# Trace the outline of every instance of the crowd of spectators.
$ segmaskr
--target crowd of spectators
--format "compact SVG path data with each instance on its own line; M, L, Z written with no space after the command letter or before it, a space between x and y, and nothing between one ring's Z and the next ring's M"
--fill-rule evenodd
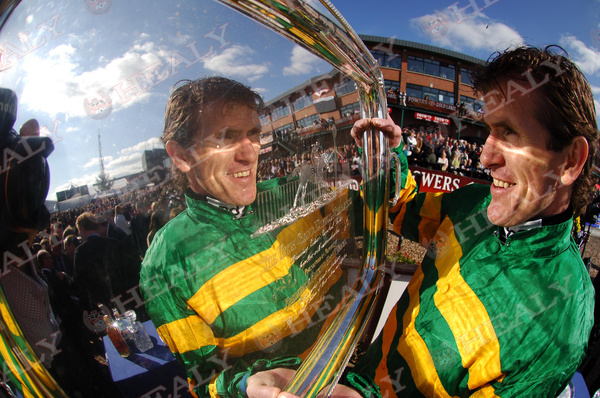
M435 125L429 126L408 126L403 129L404 145L409 164L468 177L490 181L489 171L481 165L480 158L483 146L468 139L459 139L447 137L440 128ZM301 154L288 155L282 152L270 155L259 162L258 171L258 181L289 175L302 164L310 161L312 155L310 150L306 150ZM350 171L351 177L360 175L361 156L355 143L338 147L336 156L340 165ZM319 156L326 153L331 167L334 157L331 155L333 148L324 149L316 142Z
M122 314L124 309L136 311L139 321L149 319L143 306L137 301L130 299L139 292L132 293L131 289L137 289L141 262L155 232L170 219L183 210L184 200L171 180L160 186L138 189L117 189L109 196L105 194L91 200L88 204L52 214L48 226L35 236L29 248L33 261L32 274L47 285L49 302L63 337L74 340L81 353L85 352L92 361L87 364L92 368L103 362L93 359L105 356L101 339L105 327L101 317L113 308ZM91 372L106 373L106 369L96 369Z
M464 176L477 178L490 181L489 171L480 163L480 156L483 148L480 144L462 139L450 138L444 135L439 127L410 126L403 129L405 151L410 164Z
M286 176L290 174L300 166L305 163L310 162L315 155L312 150L306 150L302 154L286 155L277 154L265 158L259 161L257 176L258 181L268 180L273 178ZM356 176L360 175L361 158L357 147L355 143L339 146L335 154L333 152L333 148L324 148L318 143L312 144L317 148L316 155L327 160L328 171L333 171L334 162L337 162L340 171L344 170L352 176Z

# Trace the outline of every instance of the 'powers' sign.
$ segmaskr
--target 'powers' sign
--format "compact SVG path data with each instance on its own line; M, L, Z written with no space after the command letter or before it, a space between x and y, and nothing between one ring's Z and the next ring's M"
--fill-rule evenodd
M435 170L414 166L408 167L415 178L420 175L420 179L419 192L451 192L463 186L473 183L477 183L490 185L490 182L478 179L472 178Z

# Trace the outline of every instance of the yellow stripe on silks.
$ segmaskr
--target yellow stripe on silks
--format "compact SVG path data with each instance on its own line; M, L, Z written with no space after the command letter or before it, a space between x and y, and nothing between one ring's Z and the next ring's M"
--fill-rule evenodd
M218 343L223 340L215 338L212 331L206 323L198 316L189 316L189 317L171 322L167 324L162 325L157 328L157 332L173 353L183 353L195 350L205 346L221 345Z
M270 248L228 267L206 282L187 302L188 306L199 314L208 324L212 324L219 315L235 304L249 295L287 275L293 263L289 251L293 246L293 253L298 253L305 249L320 232L317 228L311 227L322 218L318 210L295 222L279 233L276 240Z
M371 233L375 233L381 231L387 224L387 219L384 212L386 206L380 206L376 213L374 218L368 217L364 220L365 226L367 230ZM373 211L369 206L367 211L371 212Z
M325 294L341 276L342 272L340 266L336 265L331 277L322 286L318 286L323 281L316 278L309 284L294 303L264 318L245 330L232 337L224 339L215 337L209 326L198 316L192 316L163 325L157 328L158 333L165 342L174 353L183 353L196 350L206 346L218 346L224 349L228 349L230 355L238 356L262 350L282 339L306 328L310 322Z
M21 366L21 365L12 360L11 355L14 355L7 348L4 344L0 344L0 354L4 359L8 367L10 372L15 375L16 378L21 385L25 397L31 397L42 396L40 391L36 391L35 393L30 392L27 383L26 385L21 376L22 375L28 375L25 371ZM31 383L31 379L27 381ZM35 386L32 387L35 388Z
M263 341L265 337L272 337L277 341L303 330L309 325L314 314L319 308L325 294L331 287L341 277L342 273L340 266L336 266L333 275L325 281L328 282L320 286L323 281L317 278L313 279L300 296L293 304L272 314L256 323L251 327L235 336L224 340L224 347L229 348L229 352L234 355L242 355L246 353L259 351L266 348Z
M382 331L382 358L376 370L374 382L381 388L383 397L387 395L384 392L394 388L390 378L390 374L394 375L400 369L389 369L388 366L387 359L396 330L397 326L396 309L397 311L397 302L387 319L384 327Z
M413 198L417 193L417 189L416 191L417 186L416 182L413 177L409 169L405 185L401 190L398 201L397 201L396 205L391 208L390 211L392 213L398 212L399 208L405 204Z
M47 372L40 362L35 361L36 355L31 355L33 359L27 358L27 353L21 353L22 359L29 363L25 365L32 367L28 370L24 369L21 363L17 360L13 360L15 354L12 349L8 347L8 343L7 339L11 337L2 336L2 343L0 343L0 353L9 368L11 373L15 375L22 387L23 394L27 397L34 397L43 395L31 378L30 371L34 371L37 375L42 376ZM25 339L12 314L4 301L0 301L0 313L5 324L8 328L14 339ZM46 379L45 382L51 381ZM30 391L29 387L34 390Z
M456 238L450 219L446 218L440 227L440 231L448 231L448 235L438 233L434 239L437 248L436 265L438 272L437 291L434 295L434 303L448 324L455 338L462 361L463 366L469 371L469 378L468 385L471 390L477 389L502 376L500 358L500 349L498 340L488 313L484 305L463 278L460 272L459 260L462 256L462 249ZM484 396L497 396L488 387Z
M474 398L495 398L499 397L495 394L495 392L494 388L490 385L489 384L480 388L476 391L469 397Z
M221 373L216 373L211 380L209 384L209 391L211 398L219 398L219 397L216 386L216 382L220 374Z
M442 193L427 193L419 214L421 218L418 228L419 232L419 239L421 244L426 245L433 239L433 233L438 229L441 218L441 209Z
M419 293L424 276L420 266L415 273L407 289L410 296L410 300L408 308L403 318L404 330L398 345L398 351L406 361L411 370L412 376L416 386L423 395L430 397L441 397L446 398L450 396L444 388L438 374L428 348L426 344L416 329L415 324L420 308L420 297Z

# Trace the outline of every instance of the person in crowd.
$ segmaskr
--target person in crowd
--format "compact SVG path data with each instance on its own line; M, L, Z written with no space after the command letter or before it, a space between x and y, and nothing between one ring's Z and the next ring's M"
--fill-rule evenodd
M36 258L38 265L39 272L42 277L51 273L54 274L56 270L53 256L47 250L41 250L36 253ZM45 278L45 279L47 283L47 278Z
M410 153L410 155L407 151L407 156L410 156L416 153L416 148L418 143L414 131L410 130L407 140L407 144L408 150Z
M75 227L71 225L68 225L65 229L63 233L63 241L69 236L74 235L72 236L77 236L77 232Z
M55 260L51 254L44 250L40 250L36 255L40 271L40 275L48 286L49 290L49 296L52 307L56 315L63 321L67 322L71 325L74 323L78 315L75 304L71 298L71 293L74 283L74 278L70 275L57 269Z
M249 88L232 80L216 76L187 82L174 90L167 104L163 141L175 167L174 173L185 191L186 209L157 232L144 258L139 285L146 302L146 308L160 335L186 370L191 388L197 396L229 396L237 391L239 383L250 367L296 366L307 353L319 334L331 319L335 305L329 301L340 297L345 278L338 264L333 264L327 278L310 278L312 268L318 266L317 259L303 252L293 259L288 252L302 230L303 220L280 228L272 233L254 236L260 208L251 206L260 191L277 187L286 182L285 176L257 184L260 126L258 115L263 106L262 98ZM317 231L301 242L323 243L324 239ZM318 210L310 215L312 222L322 222L324 216Z
M120 205L116 205L114 210L115 212L114 218L114 222L115 226L125 233L128 237L131 233L130 225L125 216L125 211L124 206Z
M390 211L395 232L426 245L430 249L401 298L391 312L380 335L337 387L332 396L360 397L467 396L527 397L555 397L566 387L583 358L593 321L593 291L590 279L571 235L574 215L578 216L586 204L592 183L591 170L598 139L597 121L592 92L585 78L573 62L549 48L518 47L498 54L474 76L474 87L485 99L484 121L490 132L479 160L492 171L493 186L472 184L447 194L416 194L409 175L402 201ZM249 397L278 395L293 372L288 369L277 369L259 373L249 378L245 390ZM366 119L355 123L352 132L356 137L369 126L374 126L397 136L401 129L390 122Z
M134 247L137 252L141 260L144 256L148 247L147 238L149 232L150 220L150 216L148 213L148 203L144 200L139 200L135 206L136 211L130 223L132 233L131 237L132 237Z
M52 245L49 239L47 238L43 238L40 242L41 247L42 249L47 251L50 252L52 251Z
M150 217L149 231L147 235L147 246L150 246L157 232L166 224L168 220L166 215L164 211L158 210L154 211Z
M96 219L98 226L98 233L101 237L110 238L117 240L121 242L127 241L129 237L126 232L119 228L114 224L114 220L109 211L104 212L98 212L94 215Z
M456 152L452 155L452 159L450 163L450 168L453 170L457 170L461 168L461 161L460 161L458 152Z
M434 148L430 146L426 146L425 148L426 158L426 162L430 164L431 165L433 165L437 163L437 156L435 155Z
M99 226L96 218L90 213L83 213L77 218L76 225L82 242L75 251L74 264L74 275L76 287L83 306L89 310L95 310L101 304L111 307L111 299L124 292L121 286L123 282L121 261L123 254L118 241L112 238L104 237L99 234Z
M449 161L448 163L448 158L445 150L442 150L440 157L438 157L437 162L439 168L440 166L440 170L445 171L448 169Z
M52 224L52 233L49 238L52 247L59 246L62 244L64 229L64 225L60 222L56 222Z
M63 252L61 258L62 267L64 272L72 276L74 275L74 266L75 252L79 244L79 238L75 235L68 235L63 241Z

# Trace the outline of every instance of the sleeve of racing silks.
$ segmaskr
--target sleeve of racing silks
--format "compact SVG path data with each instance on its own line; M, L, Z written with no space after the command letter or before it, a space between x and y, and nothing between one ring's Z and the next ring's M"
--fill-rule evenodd
M216 391L219 397L242 398L247 398L247 382L249 377L259 372L277 368L282 368L297 369L301 363L301 359L297 357L281 357L270 360L264 359L258 360L241 372L237 370L229 373L228 377L219 376L216 382Z
M197 397L210 397L219 374L232 368L227 350L221 349L212 329L200 315L186 304L189 291L197 290L198 278L182 278L185 261L178 257L178 253L168 246L170 241L158 235L145 258L140 275L140 289L144 297L147 311L157 329L159 335L185 370L190 389Z
M395 151L399 156L401 167L401 191L398 202L390 209L389 216L393 224L393 231L405 238L426 245L433 239L442 221L442 201L445 193L437 192L418 193L418 185L408 167L408 163L406 155L396 147ZM395 170L392 170L392 177L395 178Z
M397 205L393 207L395 208L411 199L418 190L417 184L410 172L406 155L401 145L395 148L391 148L390 150L397 155L400 162L400 167L401 171L400 176L401 179L400 184L401 193ZM390 197L394 197L397 178L398 163L393 162L390 171ZM363 153L362 148L358 147L359 154L362 156Z
M407 158L400 146L392 150L398 155L400 166L400 192L398 200L394 206L390 209L389 214L390 221L393 223L393 231L411 240L418 240L418 231L412 231L410 227L411 223L403 226L405 218L413 218L414 214L407 215L407 210L415 207L408 204L413 204L417 196L418 188L417 183L410 172ZM397 167L394 161L394 165L391 170L391 195L395 195L395 189L397 178Z
M347 372L342 378L341 383L347 386L351 387L360 393L362 397L367 398L382 398L381 392L379 387L371 378L364 374L359 374L352 372Z
M217 380L222 374L234 369L235 365L228 356L227 350L223 350L217 346L212 331L199 317L189 317L184 319L172 322L161 326L157 329L160 336L186 370L187 379L191 390L199 397L217 396L216 391ZM240 371L244 370L246 366L241 366Z
M301 360L297 357L284 357L268 360L260 359L251 363L247 358L241 357L228 346L225 339L216 336L211 327L199 315L191 315L159 327L159 334L168 345L178 359L185 367L190 388L198 397L246 398L245 390L247 378L257 372L278 367L295 368L300 364Z
M259 360L251 364L243 358L230 354L228 347L223 347L222 339L216 338L210 327L199 316L188 316L187 318L178 320L158 327L159 334L185 369L190 390L198 397L246 398L246 383L249 376L260 371L280 367L295 368L301 363L300 358L294 357L279 358L271 360Z

